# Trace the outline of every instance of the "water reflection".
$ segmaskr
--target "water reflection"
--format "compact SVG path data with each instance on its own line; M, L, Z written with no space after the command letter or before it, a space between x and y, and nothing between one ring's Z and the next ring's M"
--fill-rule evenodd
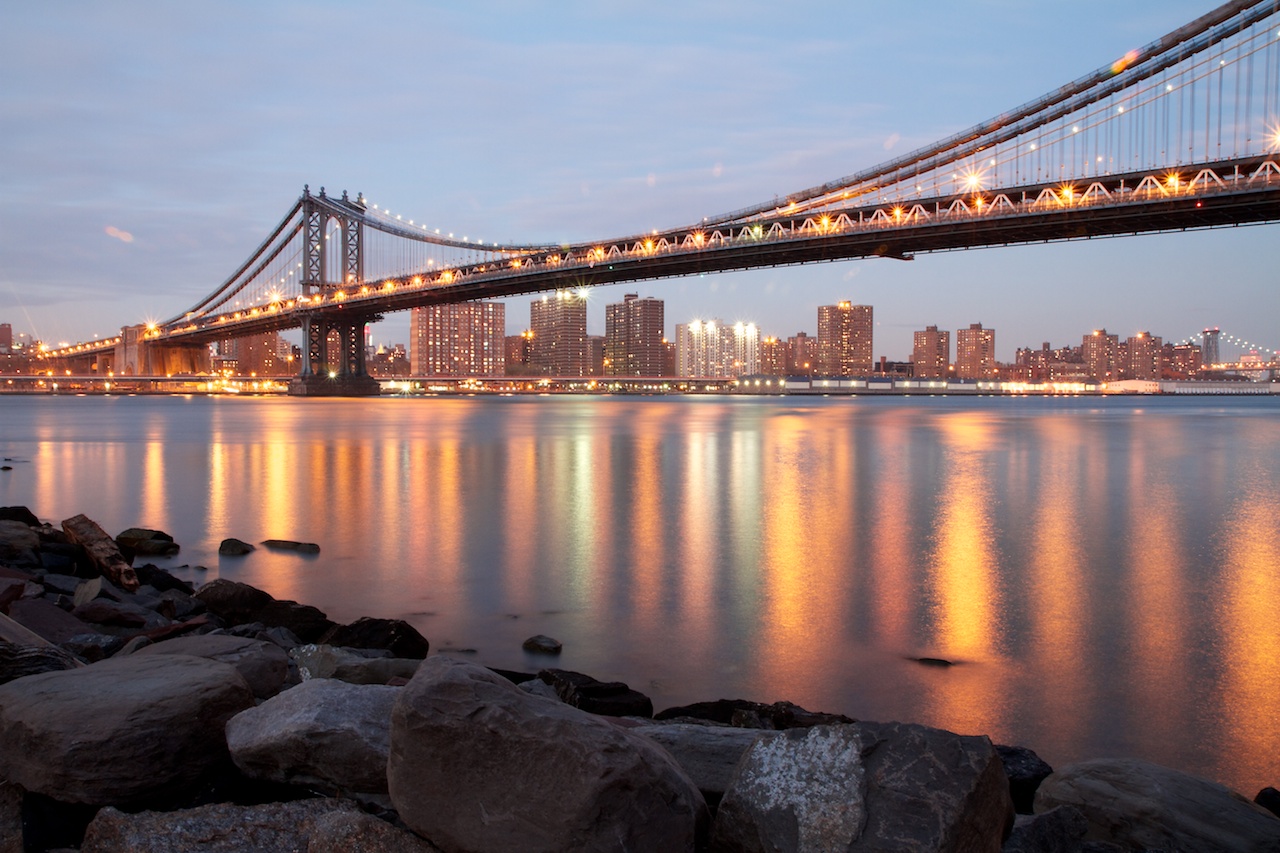
M524 670L551 663L519 651L523 637L546 632L566 642L559 665L633 682L662 705L726 696L779 699L863 717L911 719L1030 744L1055 763L1102 754L1134 755L1200 772L1249 791L1275 781L1274 685L1280 682L1280 532L1280 401L973 400L465 399L337 401L29 398L0 408L0 451L26 461L0 480L0 504L25 504L54 521L84 510L113 532L135 525L165 528L183 544L178 570L196 581L228 576L322 607L340 621L373 615L410 618L438 647L473 647L482 663ZM216 545L226 536L316 540L319 558L259 550L246 558L218 558ZM926 654L960 661L950 669L929 669L909 660Z

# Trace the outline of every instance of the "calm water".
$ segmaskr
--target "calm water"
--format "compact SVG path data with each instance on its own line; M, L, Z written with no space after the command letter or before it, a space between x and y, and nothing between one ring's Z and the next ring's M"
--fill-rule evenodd
M0 454L20 461L0 476L0 504L27 504L45 520L86 512L113 533L133 524L165 528L183 545L178 574L197 580L227 577L318 606L340 621L370 615L407 618L439 648L495 666L534 669L545 662L520 651L524 637L545 632L565 642L561 666L628 682L653 696L657 706L721 697L781 700L867 719L907 719L1034 747L1053 764L1099 755L1134 755L1206 775L1249 793L1280 778L1280 399L709 399L463 398L350 400L0 397ZM258 551L245 558L218 558L217 543L226 537L315 540L323 548L318 558ZM907 658L925 654L962 662L949 670L925 667Z

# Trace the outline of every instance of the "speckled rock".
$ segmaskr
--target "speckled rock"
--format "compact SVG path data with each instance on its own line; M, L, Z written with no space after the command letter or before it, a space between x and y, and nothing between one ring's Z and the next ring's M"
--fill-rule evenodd
M258 640L224 635L205 634L173 638L138 649L135 653L140 656L182 654L215 660L232 665L242 675L258 699L270 698L280 692L288 674L288 655L275 644Z

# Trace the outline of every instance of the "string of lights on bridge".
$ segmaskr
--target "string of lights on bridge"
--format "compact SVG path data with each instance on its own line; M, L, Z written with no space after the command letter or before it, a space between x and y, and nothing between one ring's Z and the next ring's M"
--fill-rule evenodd
M1219 343L1237 347L1253 353L1269 355L1273 358L1280 356L1280 349L1268 348L1249 341L1235 335L1214 329L1219 332ZM1203 343L1205 333L1212 330L1205 330L1205 332L1197 332L1179 341L1177 345L1199 344Z

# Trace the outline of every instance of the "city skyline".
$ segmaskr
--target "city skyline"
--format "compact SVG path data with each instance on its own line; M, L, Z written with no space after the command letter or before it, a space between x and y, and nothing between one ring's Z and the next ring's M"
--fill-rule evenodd
M889 11L824 4L780 16L707 6L637 21L631 14L570 4L555 22L513 6L497 17L466 10L389 6L387 15L362 15L337 4L320 4L306 21L276 5L251 20L244 5L150 15L139 33L119 11L77 6L19 8L0 38L0 103L15 122L0 146L0 159L12 166L0 221L0 317L52 343L115 334L121 326L178 312L216 287L263 235L305 182L364 192L383 208L487 239L518 241L592 239L679 224L850 173L1007 110L1161 36L1208 10L1199 2L1133 3L1118 9L1092 0L1066 8L1015 9L994 1L938 9L906 33ZM978 317L1000 330L996 358L1010 362L1016 347L1043 340L1070 341L1084 328L1106 327L1123 336L1159 328L1172 340L1215 325L1267 347L1280 347L1272 270L1280 266L1280 242L1264 227L917 256L911 263L885 259L673 279L651 288L672 318L721 316L729 323L769 318L773 335L812 329L809 308L850 298L876 307L877 356L907 360L913 331L931 325L958 330ZM419 75L370 75L365 86L334 80L317 107L304 106L314 77L293 48L345 35L373 69L396 65L417 32L431 32L438 51ZM1072 51L1041 50L1061 29L1094 18L1108 22ZM344 145L307 127L354 125L398 128L399 133L361 133ZM373 328L378 342L408 341L409 315L401 311ZM788 60L742 80L715 69L755 68L765 56ZM634 284L593 289L589 301L616 303ZM529 297L507 300L508 333L516 332ZM860 57L857 75L831 74L832 62L851 53ZM603 334L603 311L589 311L589 334ZM508 109L492 110L489 98L505 92Z

